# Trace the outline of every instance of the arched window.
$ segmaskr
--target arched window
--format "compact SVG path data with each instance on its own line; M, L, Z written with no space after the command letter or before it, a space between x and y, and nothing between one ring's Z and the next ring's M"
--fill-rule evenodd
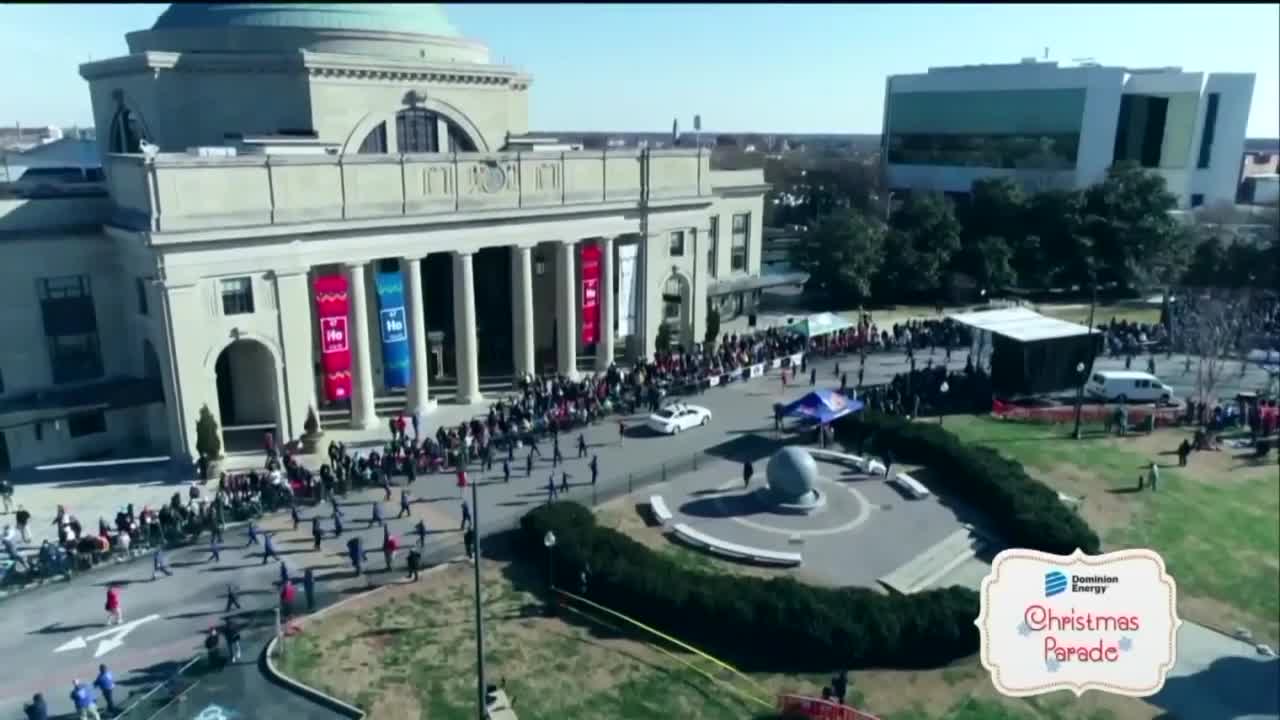
M140 142L144 135L141 124L136 115L127 108L122 106L117 111L112 121L109 143L109 153L140 153Z
M666 323L677 323L681 320L683 295L683 283L678 276L672 275L665 283L662 295L664 310L663 318Z
M382 122L368 134L362 142L357 152L360 154L385 154L387 151L387 124Z
M408 108L397 113L396 118L397 129L398 153L428 153L439 152L439 139L437 135L437 124L435 115L422 108Z

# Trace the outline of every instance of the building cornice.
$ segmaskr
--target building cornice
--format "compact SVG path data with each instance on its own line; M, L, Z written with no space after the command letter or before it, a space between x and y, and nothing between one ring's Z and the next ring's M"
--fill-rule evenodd
M146 51L125 56L82 64L80 68L81 77L90 81L114 77L169 71L186 73L305 74L312 78L487 86L526 90L532 82L532 77L509 66L468 63L416 62L387 58L306 52L275 54L231 54Z

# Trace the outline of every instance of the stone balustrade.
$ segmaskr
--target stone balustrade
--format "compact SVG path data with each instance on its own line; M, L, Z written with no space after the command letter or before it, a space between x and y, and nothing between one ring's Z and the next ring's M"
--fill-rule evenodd
M461 213L539 214L573 206L654 203L710 196L714 192L709 154L695 149L658 150L467 153L404 155L249 155L207 158L183 154L162 154L149 158L137 154L109 156L105 167L116 211L112 223L125 228L161 233L276 225L445 215ZM758 174L732 180L761 183ZM725 180L716 173L717 190Z

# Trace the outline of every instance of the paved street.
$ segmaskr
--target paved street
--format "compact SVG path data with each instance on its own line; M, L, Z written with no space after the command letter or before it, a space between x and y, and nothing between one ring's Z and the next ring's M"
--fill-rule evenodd
M0 657L13 658L0 682L0 718L16 717L33 692L43 691L60 713L69 710L68 692L72 678L92 679L98 662L108 662L126 687L141 688L166 664L185 657L201 645L201 633L220 619L227 582L252 593L243 597L246 610L266 611L275 606L277 567L241 550L225 550L221 565L206 564L207 549L177 551L169 557L176 576L151 582L151 563L146 560L82 576L71 583L54 584L5 600L0 621ZM776 374L765 379L712 390L691 401L709 407L716 417L710 426L666 439L631 429L620 446L616 424L609 421L587 431L587 441L600 459L600 497L626 491L629 480L641 482L665 461L679 467L688 455L704 450L726 458L750 457L761 442L751 435L770 432L772 402L797 397L803 389L793 386L783 395ZM509 485L501 482L500 462L481 482L480 520L486 531L511 525L528 509L545 500L551 460L538 460L532 477L524 477L524 455L520 453ZM414 511L433 532L427 554L436 561L460 553L459 495L451 475L433 475L416 482ZM277 541L295 577L306 567L314 568L325 598L334 598L367 582L349 578L344 539L326 539L321 553L310 552L309 528L282 532ZM123 594L125 621L143 620L115 644L111 636L88 639L103 632L105 586L110 582L127 583ZM586 461L575 458L576 433L562 437L573 496L584 497L591 492ZM370 507L351 501L346 508L348 536L358 529L371 551L381 543L380 529L362 529ZM868 358L867 383L880 382L907 367L901 355L879 355ZM381 554L370 552L371 582L397 581L401 569L391 574L377 572L383 565ZM107 507L117 508L128 486L121 484L101 490ZM390 522L393 532L408 533L416 518ZM819 377L829 385L833 376L829 363L819 363ZM472 408L440 408L441 421ZM243 533L227 534L230 546L244 543ZM395 517L396 501L384 504L387 517ZM964 353L954 353L953 366L963 365ZM264 525L279 528L283 519L275 518ZM245 661L252 661L253 648L246 646ZM382 497L379 490L365 496Z

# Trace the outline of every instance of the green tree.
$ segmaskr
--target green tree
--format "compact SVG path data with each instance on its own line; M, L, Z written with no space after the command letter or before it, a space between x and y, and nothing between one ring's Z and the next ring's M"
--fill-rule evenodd
M1012 265L1013 252L1005 238L997 236L988 236L981 239L969 249L975 260L969 265L973 269L971 275L981 288L994 289L1002 289L1017 286L1017 275Z
M715 342L720 332L720 326L721 320L719 312L717 308L713 307L708 310L706 321L706 329L704 341L709 346Z
M853 210L846 210L823 218L792 247L790 259L793 266L809 274L807 290L832 303L863 302L871 297L872 282L883 264L885 252L886 227L876 219Z
M1221 240L1214 234L1205 234L1195 247L1188 267L1183 280L1184 284L1194 287L1210 287L1216 285L1222 276L1227 261L1225 249Z
M1038 238L1038 248L1032 257L1039 262L1040 273L1044 278L1044 286L1056 286L1085 285L1088 281L1088 270L1085 252L1090 243L1084 234L1083 217L1083 194L1072 190L1052 189L1032 195L1027 204L1024 225L1028 236ZM1019 264L1018 269L1025 272L1026 266ZM1024 284L1028 280L1023 276Z
M197 441L196 446L197 452L206 459L213 460L221 457L222 445L218 425L207 405L203 405L200 411L196 426Z
M1028 200L1020 185L1011 178L998 177L977 180L973 183L970 196L957 210L957 215L963 227L962 240L966 245L977 244L990 236L1005 238L1011 247L1017 246L1026 233L1025 224Z
M655 342L656 349L660 352L666 352L670 350L673 333L671 327L668 323L664 322L659 325Z
M913 193L892 216L892 226L884 268L880 280L880 286L886 294L899 298L918 297L936 297L942 283L944 270L949 266L952 256L960 250L961 227L955 216L953 204L940 193Z
M1136 291L1165 286L1176 281L1185 269L1192 243L1191 227L1169 213L1177 207L1176 197L1169 192L1163 177L1129 162L1113 165L1103 181L1087 189L1084 194L1084 211L1087 233L1095 241L1094 251L1099 262L1100 282L1114 282L1123 288Z

